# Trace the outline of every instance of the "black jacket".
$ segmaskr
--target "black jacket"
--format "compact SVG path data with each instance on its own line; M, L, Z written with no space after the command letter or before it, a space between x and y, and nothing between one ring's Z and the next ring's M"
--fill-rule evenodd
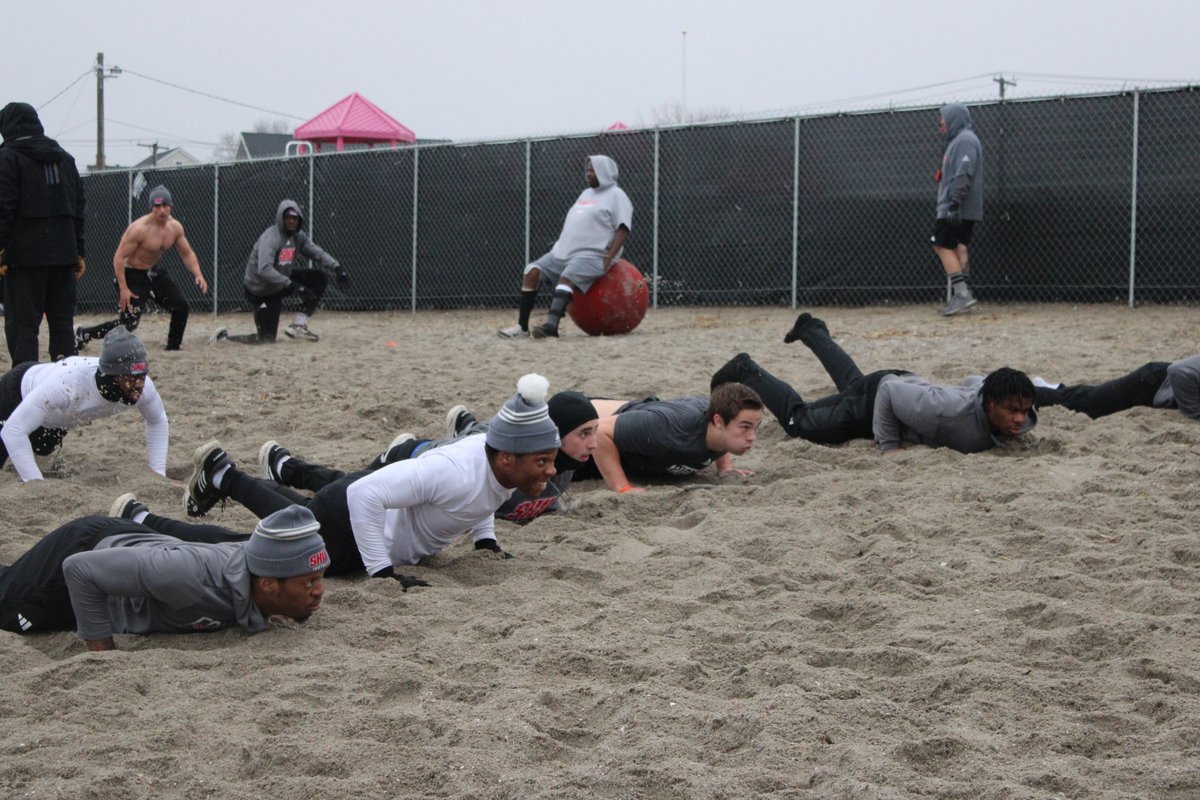
M52 139L45 136L35 110L26 103L11 103L0 110L0 134L5 139L0 148L0 249L6 250L4 260L11 268L18 269L75 264L77 257L84 255L84 190L73 158Z

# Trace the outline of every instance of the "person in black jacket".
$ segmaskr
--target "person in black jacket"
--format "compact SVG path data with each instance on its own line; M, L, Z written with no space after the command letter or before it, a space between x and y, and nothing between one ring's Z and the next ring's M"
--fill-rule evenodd
M5 333L12 365L38 360L40 322L44 314L48 322L50 358L55 360L76 354L73 324L77 280L84 274L84 191L73 157L45 134L35 109L27 103L13 102L0 109L0 135L5 140L0 149L0 263L6 271L4 283Z

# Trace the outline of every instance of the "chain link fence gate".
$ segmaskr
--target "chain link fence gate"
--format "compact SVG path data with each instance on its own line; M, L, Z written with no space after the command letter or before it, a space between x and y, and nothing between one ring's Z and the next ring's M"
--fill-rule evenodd
M349 310L398 309L515 308L522 266L549 250L575 197L584 188L583 161L589 153L613 156L635 209L633 229L624 254L651 279L653 306L869 304L940 301L946 283L930 246L936 188L932 178L942 153L936 106L611 132L598 135L383 149L157 170L113 171L86 175L88 252L93 265L79 285L79 309L98 312L115 309L116 293L106 267L127 223L144 211L149 187L166 184L211 287L208 298L199 294L172 250L164 259L196 310L246 310L240 281L252 246L284 197L302 205L313 240L348 267L354 283L346 294L330 288L323 306ZM1200 92L1187 88L971 104L973 125L984 146L985 216L972 243L972 285L984 301L1171 302L1196 300L1200 293L1200 230L1188 223L1200 208Z

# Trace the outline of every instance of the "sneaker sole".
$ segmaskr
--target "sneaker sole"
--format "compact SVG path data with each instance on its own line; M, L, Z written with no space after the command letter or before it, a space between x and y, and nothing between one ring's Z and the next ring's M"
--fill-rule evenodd
M302 340L314 342L319 342L319 335L309 332L305 334L302 334L294 330L290 326L284 329L284 334L291 339L296 340Z
M110 508L108 517L124 517L123 510L128 503L137 501L136 495L132 493L126 493L121 495L115 500Z
M458 432L456 428L456 423L460 414L468 411L467 406L459 404L452 407L448 410L445 420L445 429L447 434L447 438L455 438Z
M224 340L228 337L228 328L221 328L208 338L208 344L212 345Z
M184 489L182 500L183 509L188 516L192 517L203 516L208 509L195 514L189 501L203 474L203 465L209 454L216 449L222 449L221 443L214 439L199 446L193 453L193 470Z
M272 448L279 446L277 441L273 440L269 440L261 446L258 455L258 461L260 468L262 477L266 479L278 482L278 479L271 468L270 457Z
M500 338L509 339L528 338L531 334L527 331L522 331L518 333L512 333L505 330L499 330L497 333Z

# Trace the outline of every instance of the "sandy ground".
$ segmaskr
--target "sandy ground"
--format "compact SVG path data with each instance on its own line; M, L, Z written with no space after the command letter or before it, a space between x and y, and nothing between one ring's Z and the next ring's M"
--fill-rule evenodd
M1098 421L1050 408L1023 445L974 456L921 448L884 460L866 440L831 449L786 438L772 419L739 465L756 471L749 479L719 480L709 473L638 496L616 496L594 481L575 485L568 511L520 527L499 523L499 538L517 558L503 562L462 542L412 571L434 585L404 594L393 581L330 579L323 610L302 628L187 636L119 637L120 652L88 654L73 634L0 637L0 796L48 798L444 797L449 798L1200 798L1200 426L1176 412L1140 409ZM21 486L9 467L0 476L0 561L11 561L47 531L77 515L105 512L116 494L135 490L157 512L181 516L180 491L194 446L216 436L240 462L253 466L260 442L272 437L313 460L351 468L365 462L401 430L436 434L448 405L464 401L485 415L511 395L517 376L535 369L563 388L612 397L701 395L713 370L741 349L815 398L833 387L803 346L781 343L794 312L779 309L660 310L629 336L590 340L568 324L559 342L502 341L493 334L512 313L318 314L319 344L282 341L271 349L204 345L217 324L250 330L249 315L193 316L183 353L163 353L165 319L147 319L141 328L172 423L168 481L147 470L139 417L130 413L71 434L59 454L43 461L49 480ZM1194 309L1051 306L983 307L965 318L942 320L928 307L822 310L835 335L866 370L901 366L947 383L1006 364L1051 378L1107 378L1151 359L1172 360L1198 350L1200 319ZM249 512L230 506L217 521L249 531Z

